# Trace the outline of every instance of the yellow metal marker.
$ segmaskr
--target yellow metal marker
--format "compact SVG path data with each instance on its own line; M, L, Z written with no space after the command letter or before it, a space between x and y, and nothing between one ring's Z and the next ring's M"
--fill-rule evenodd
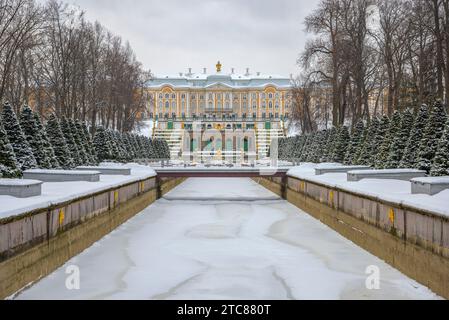
M389 211L389 219L392 224L394 224L395 220L395 214L394 209L391 208Z
M65 218L65 213L63 209L60 209L59 212L59 226L61 227L63 225Z

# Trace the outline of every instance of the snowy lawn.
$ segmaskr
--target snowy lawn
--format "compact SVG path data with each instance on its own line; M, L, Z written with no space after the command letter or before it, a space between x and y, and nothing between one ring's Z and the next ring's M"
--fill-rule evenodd
M100 175L100 182L68 182L46 183L42 183L42 195L29 198L21 199L10 196L4 196L0 195L0 219L18 215L29 212L36 209L46 208L57 203L61 203L87 195L111 188L119 186L155 176L156 174L154 170L148 167L135 164L128 164L124 166L131 168L131 176L126 176L116 175L112 176L104 175Z
M35 285L18 295L18 299L380 299L431 299L438 298L426 288L416 283L374 256L361 249L329 228L285 201L275 200L276 196L249 179L190 179L170 192L165 199L160 200ZM376 265L380 268L380 290L367 290L365 284L367 266ZM65 286L67 266L78 265L80 272L80 290L67 290ZM254 201L225 201L237 195ZM270 198L274 200L256 200ZM167 200L182 198L185 200Z
M411 194L411 182L398 180L370 179L366 179L356 182L347 182L347 173L329 173L319 176L315 175L316 164L308 163L303 164L303 165L290 169L288 173L289 176L296 177L332 187L336 187L353 192L379 198L393 203L408 205L419 209L431 211L442 215L449 216L449 189L432 196L423 194ZM363 173L367 171L360 171Z

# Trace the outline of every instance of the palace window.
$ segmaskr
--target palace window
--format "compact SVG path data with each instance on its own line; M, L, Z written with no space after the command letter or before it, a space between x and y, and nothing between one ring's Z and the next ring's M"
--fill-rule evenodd
M182 99L185 99L186 97L185 93L184 95L183 93L181 96Z
M230 99L230 95L228 92L225 96L225 99L228 100Z
M272 109L273 109L273 102L270 101L269 104L269 108Z
M247 94L243 94L243 99L246 100L247 98Z
M271 92L269 95L269 99L272 99L273 98L273 94Z
M162 108L163 107L163 103L161 100L159 103L159 108Z
M159 99L162 99L163 98L163 94L161 92L159 95Z
M279 99L280 96L279 93L275 93L277 94L275 95L276 99Z
M257 117L256 113L252 113L254 114L252 115L255 120Z
M262 93L262 99L266 99L266 94L264 93Z
M172 94L172 99L176 99L176 95L174 94Z
M169 94L165 94L165 98L168 99L169 99L170 95L169 97Z
M266 119L266 113L262 113L262 119Z
M168 109L170 106L168 101L165 102L165 107Z
M173 109L176 108L176 102L173 101L172 103L172 107Z
M209 106L208 104L209 109L213 109L213 103L211 102L209 102Z
M252 94L252 99L255 100L257 99L257 94L255 93Z
M209 100L213 100L213 94L210 93L209 96Z
M196 99L196 95L194 93L191 97L192 100L195 100Z
M200 100L204 100L204 95L200 95Z

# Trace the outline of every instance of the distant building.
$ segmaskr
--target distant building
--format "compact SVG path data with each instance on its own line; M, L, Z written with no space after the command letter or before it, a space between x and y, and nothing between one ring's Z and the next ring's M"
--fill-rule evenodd
M286 77L271 75L264 75L260 73L252 74L248 68L245 74L236 74L233 68L230 73L223 72L221 63L217 62L215 73L208 74L206 68L200 73L193 73L191 69L186 73L181 73L175 76L154 77L148 84L148 88L150 100L149 115L155 122L154 136L167 138L171 144L173 154L178 154L183 143L182 138L177 139L175 134L195 129L193 124L201 122L201 130L214 129L219 131L240 130L255 130L255 148L260 159L266 155L271 137L284 135L284 124L291 114L292 101L290 92L292 85L291 79ZM214 146L216 150L233 150L248 149L248 145L242 148L236 141L219 141ZM207 148L207 145L192 145L191 149L198 150Z

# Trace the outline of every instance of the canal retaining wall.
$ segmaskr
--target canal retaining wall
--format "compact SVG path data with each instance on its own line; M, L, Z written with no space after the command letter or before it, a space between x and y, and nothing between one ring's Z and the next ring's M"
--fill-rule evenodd
M433 212L424 210L410 206L393 203L381 199L304 179L289 176L285 179L277 178L257 178L253 180L287 200L291 203L322 222L356 244L385 261L395 268L429 288L440 296L449 299L449 217Z
M0 220L0 299L5 298L46 276L83 251L97 241L140 212L164 194L185 180L181 178L173 179L159 179L151 177L118 186L45 208Z

